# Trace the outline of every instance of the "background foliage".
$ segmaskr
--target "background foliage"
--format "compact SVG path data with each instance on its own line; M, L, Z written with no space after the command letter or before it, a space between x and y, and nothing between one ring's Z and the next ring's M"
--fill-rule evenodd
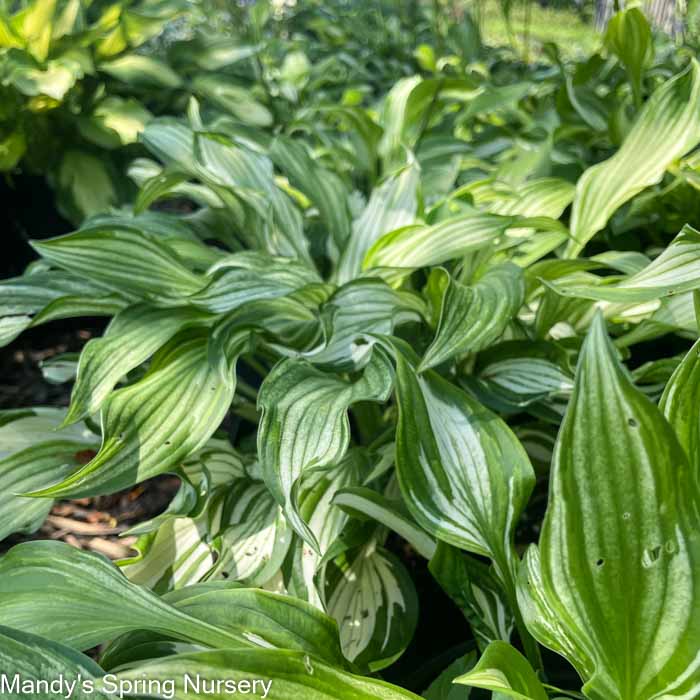
M180 478L179 490L165 512L132 528L135 556L116 562L51 541L24 541L0 558L0 659L30 676L40 668L68 670L92 679L114 670L124 679L168 678L190 669L211 678L272 677L274 698L530 698L649 699L695 697L700 686L700 514L698 374L700 72L691 21L672 37L653 27L640 7L629 7L573 47L566 26L554 42L536 32L538 7L499 5L507 45L489 45L494 7L447 3L253 2L190 6L157 0L112 4L36 0L3 6L0 16L1 159L7 187L19 193L32 172L48 180L63 222L33 234L34 259L20 275L0 281L0 342L9 347L24 331L77 319L107 319L104 334L45 368L52 380L71 384L70 406L19 406L0 415L0 538L36 532L57 500L108 495L168 472ZM591 13L584 5L574 15L583 26ZM100 645L95 661L81 653Z

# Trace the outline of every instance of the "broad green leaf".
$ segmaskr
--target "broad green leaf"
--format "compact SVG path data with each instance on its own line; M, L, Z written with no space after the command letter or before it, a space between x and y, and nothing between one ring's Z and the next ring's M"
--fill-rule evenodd
M577 183L571 219L571 240L567 247L567 253L571 258L578 254L592 237L604 227L614 212L623 204L644 189L658 183L671 163L685 154L700 141L700 116L695 106L700 98L700 66L693 58L688 68L659 87L641 109L633 127L620 148L611 158L588 168Z
M64 236L42 241L34 241L33 246L44 258L76 275L85 277L118 292L123 290L162 305L167 306L199 291L205 285L205 280L187 268L170 249L155 237L126 224L106 227L89 227Z
M212 646L243 646L248 644L243 637L190 617L165 603L148 590L130 583L117 568L102 556L82 551L57 541L34 541L15 546L0 559L0 614L7 625L23 631L28 631L77 649L87 649L121 633L136 629L148 629L180 639ZM52 595L44 595L48 589Z
M559 294L566 296L622 303L639 303L653 300L666 296L671 296L700 288L700 232L686 225L661 254L645 267L631 275L618 281L607 284L604 277L600 279L601 284L581 284L574 281L568 283L566 279L556 282L549 282L548 286Z
M390 665L401 655L412 639L418 619L418 601L412 580L402 563L393 555L377 546L376 542L370 541L367 545L335 562L340 571L334 583L330 575L327 582L332 586L328 598L328 611L338 622L342 648L346 657L361 667L367 666L373 672Z
M500 337L523 303L525 291L523 276L520 268L510 262L490 268L473 286L467 286L450 277L445 270L440 269L432 273L439 277L437 284L445 289L442 301L439 324L434 340L425 353L419 367L420 371L436 366L462 353L479 351L487 347Z
M102 670L94 661L71 648L29 633L0 625L0 667L6 676L8 698L19 698L26 695L21 686L36 688L39 682L51 682L63 677L70 683L76 683L71 692L71 697L77 700L91 700L108 697L99 691L93 692L104 674ZM92 690L86 681L93 681Z
M310 605L294 598L255 589L203 590L196 586L192 595L187 587L162 599L147 589L129 582L117 568L103 557L78 550L62 543L45 541L17 545L0 560L0 612L8 625L23 631L30 629L35 633L74 648L85 649L126 632L145 630L213 648L274 647L300 650L339 666L345 664L339 645L337 626L333 620ZM47 586L51 591L51 596L41 595Z
M139 304L130 307L119 313L113 320L102 338L90 340L80 354L77 376L71 397L71 405L64 424L70 424L96 412L101 406L119 380L150 357L177 333L185 327L204 320L206 316L198 314L195 310L186 308L176 309L155 309Z
M432 371L417 374L415 357L403 346L396 351L396 377L399 412L396 451L397 472L404 500L418 523L432 535L446 542L493 559L504 582L508 581L515 560L512 541L514 526L528 499L534 483L534 473L526 454L513 434L504 422L465 393Z
M698 394L700 390L700 340L693 345L667 383L659 405L661 410L673 429L690 462L691 468L691 475L695 482L695 491L700 494L700 415L698 411L700 404Z
M262 697L267 692L267 700L288 700L302 697L306 700L420 700L413 693L382 681L353 675L316 660L301 652L270 650L241 651L233 650L224 650L179 655L145 664L135 669L118 673L118 679L141 679L145 673L148 678L161 680L176 679L176 696L182 700L204 700L211 697L200 684L199 693L196 688L184 689L184 673L195 679L197 675L209 681L248 681L252 690L252 679L258 679L257 692Z
M510 698L515 698L519 700L548 700L548 696L542 684L527 660L513 647L506 642L494 641L489 646L471 671L455 679L455 683L486 689Z
M336 275L339 283L345 283L358 276L362 268L368 266L362 262L372 245L389 232L414 223L418 205L418 190L420 182L419 165L415 162L411 162L397 174L391 176L372 191L369 202L359 218L354 221L352 233L347 245L344 249L340 259Z
M111 149L136 142L146 123L152 118L152 114L137 101L133 99L124 99L117 97L107 97L98 104L90 115L81 119L79 126L81 133L85 138L103 148Z
M558 437L553 460L548 508L541 534L539 551L533 546L528 553L518 596L529 631L542 643L568 658L585 681L584 692L592 700L644 700L663 697L692 697L700 686L700 669L698 665L700 598L698 531L699 495L681 444L659 409L635 388L621 366L607 337L603 317L598 313L581 352L574 391Z
M138 382L118 390L107 399L102 410L103 443L96 457L83 467L62 481L32 494L36 496L79 496L114 492L164 472L171 471L208 440L225 416L233 396L236 380L232 377L222 377L216 367L210 364L207 353L207 335L185 331L161 349L154 358L146 376ZM232 351L232 358L246 345L244 338L239 347Z
M309 469L327 466L338 462L348 447L350 432L347 411L351 404L360 401L386 401L392 385L392 375L388 360L376 349L361 378L354 382L320 371L307 362L298 360L285 360L276 365L262 384L258 397L258 405L262 412L258 435L258 451L264 479L272 494L284 508L291 525L312 545L316 545L313 536L296 511L293 492L301 475Z
M378 492L366 487L356 487L341 488L333 497L333 503L341 508L351 516L375 520L400 535L422 556L430 560L435 553L436 545L434 540L423 530L413 522L412 518L402 511L402 504L391 501Z

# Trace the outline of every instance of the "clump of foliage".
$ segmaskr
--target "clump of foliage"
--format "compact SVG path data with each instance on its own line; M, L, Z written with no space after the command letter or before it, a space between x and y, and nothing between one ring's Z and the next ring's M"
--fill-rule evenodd
M140 138L152 158L135 160L129 172L141 189L131 209L94 216L73 233L33 244L41 257L22 277L2 282L1 331L5 344L31 326L69 317L111 316L105 335L89 341L78 359L69 409L26 409L4 413L0 441L8 454L0 463L0 536L36 530L55 500L111 493L168 471L181 477L181 489L165 513L136 527L138 555L117 565L54 541L19 544L0 560L0 660L20 669L58 669L96 678L111 670L124 680L177 678L186 670L212 678L272 678L271 698L417 698L462 700L487 689L495 697L644 700L695 697L700 687L700 451L698 308L700 277L697 147L700 143L700 66L690 52L656 47L643 13L631 8L614 17L599 53L571 66L550 46L550 63L527 66L476 46L477 64L447 37L405 58L406 76L379 95L370 69L335 78L306 55L278 59L282 39L253 8L256 49L238 54L239 88L270 116L257 124L221 99L191 100L185 117L151 119ZM405 540L470 623L474 649L448 666L428 689L386 684L380 677L411 644L422 599L393 541ZM542 651L552 650L574 667L564 691L551 685L567 665ZM189 213L169 214L157 205L167 198L190 203ZM108 641L98 665L78 652ZM201 697L181 688L178 698Z

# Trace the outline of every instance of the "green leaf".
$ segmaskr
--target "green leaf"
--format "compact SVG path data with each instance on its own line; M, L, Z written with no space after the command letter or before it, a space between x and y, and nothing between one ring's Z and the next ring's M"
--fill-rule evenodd
M259 127L267 127L273 124L273 116L267 108L253 97L251 91L233 82L224 75L212 75L202 74L195 77L192 82L192 88L195 93L209 100L230 113L244 124Z
M155 237L125 223L121 225L88 227L67 235L43 241L33 241L32 246L48 261L71 272L118 292L125 291L165 306L170 305L196 292L204 286L205 280L188 269L170 249Z
M173 89L179 87L182 82L180 76L164 62L154 57L136 54L127 54L115 59L99 63L99 70L127 84L142 87Z
M21 689L22 682L35 688L37 682L50 682L63 677L70 683L78 681L70 696L76 700L88 700L92 698L107 698L100 692L90 692L85 689L84 680L94 680L93 688L97 687L104 673L94 661L70 648L35 635L0 625L0 667L6 675L10 698L21 698L24 694ZM19 686L13 687L14 681L19 678Z
M60 480L66 477L80 465L79 455L92 452L89 448L95 443L69 441L56 435L48 441L44 441L16 452L0 461L0 479L2 486L0 493L0 540L15 532L26 533L34 532L41 526L53 505L53 501L49 499L34 499L22 497L15 494L25 493L52 481Z
M145 377L136 383L118 390L107 399L102 410L103 441L99 452L88 464L59 483L31 494L35 496L90 496L117 491L161 473L174 470L189 455L204 444L217 428L228 410L235 388L234 377L221 377L217 368L210 364L207 353L207 338L205 334L186 331L174 338L155 356ZM230 356L235 357L245 346L245 338Z
M700 493L700 340L693 345L667 383L659 404L661 410L673 429L690 462L691 468L691 476L695 481L695 493Z
M513 647L506 642L494 641L489 646L471 671L455 679L455 683L486 689L503 695L521 700L548 700L548 696L542 684L526 659Z
M603 318L598 313L581 352L574 391L558 437L553 460L549 502L538 549L532 547L526 559L519 594L523 616L532 634L542 643L568 658L585 681L584 692L592 700L648 700L665 696L692 697L700 686L697 650L700 646L700 630L695 622L700 614L700 553L697 535L700 500L686 457L673 430L657 407L635 388L617 360L614 347L608 339Z
M115 317L102 338L89 340L80 355L77 376L71 397L71 405L64 424L70 424L97 412L119 380L150 357L177 333L185 327L203 321L206 317L191 309L155 309L139 304L127 308Z
M4 623L14 628L34 633L77 649L88 649L121 633L136 629L149 629L180 639L211 646L242 646L248 644L243 637L190 617L162 601L150 591L130 583L115 566L102 556L82 551L60 542L50 541L34 541L15 546L0 559L0 612ZM52 595L44 595L48 589Z
M119 679L141 679L144 673L150 679L176 679L176 696L183 700L205 700L212 696L201 687L199 692L190 687L186 692L183 686L185 673L194 678L198 675L209 681L248 681L252 689L251 678L266 683L265 689L260 685L256 686L261 697L267 689L267 700L288 700L301 697L311 700L420 700L412 693L379 680L352 675L311 658L302 652L267 650L243 651L224 650L180 655L152 662L118 674Z
M397 174L391 176L372 191L369 202L360 216L353 223L352 234L341 256L337 271L337 281L342 284L358 276L363 266L363 260L373 244L389 232L414 223L418 204L418 190L420 182L419 165L415 161L410 163Z
M491 267L474 286L467 286L451 278L445 270L436 270L432 274L439 278L436 283L446 289L442 301L439 324L434 340L426 351L419 367L419 371L431 368L465 352L478 352L487 347L501 336L524 302L525 288L522 272L519 267L511 263Z
M700 232L686 225L661 254L645 267L637 272L617 282L607 283L605 278L601 278L599 284L582 284L572 281L548 282L547 285L556 292L564 296L623 303L639 303L653 300L666 296L671 296L700 288Z
M264 480L278 502L283 506L292 526L311 544L316 545L312 534L296 511L293 492L300 476L309 469L327 466L338 462L348 447L350 432L347 411L351 404L360 401L386 401L392 385L392 373L386 357L375 350L360 379L350 382L318 370L307 362L298 360L285 360L277 364L263 382L258 397L258 405L262 412L258 433L258 450Z
M571 258L578 254L592 237L604 227L614 212L623 204L644 189L658 183L671 163L685 154L700 141L700 117L695 107L700 97L700 66L693 58L688 68L659 87L640 111L633 127L620 148L611 158L588 168L577 183L571 218L571 240L567 247L567 253Z

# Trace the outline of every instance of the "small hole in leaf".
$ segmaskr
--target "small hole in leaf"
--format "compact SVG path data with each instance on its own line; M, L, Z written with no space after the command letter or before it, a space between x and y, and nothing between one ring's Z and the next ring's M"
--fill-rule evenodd
M628 418L628 425L631 427L637 427L638 425L637 421L633 418Z
M600 568L601 567L603 566L605 562L604 559L601 558L596 561L596 566Z

